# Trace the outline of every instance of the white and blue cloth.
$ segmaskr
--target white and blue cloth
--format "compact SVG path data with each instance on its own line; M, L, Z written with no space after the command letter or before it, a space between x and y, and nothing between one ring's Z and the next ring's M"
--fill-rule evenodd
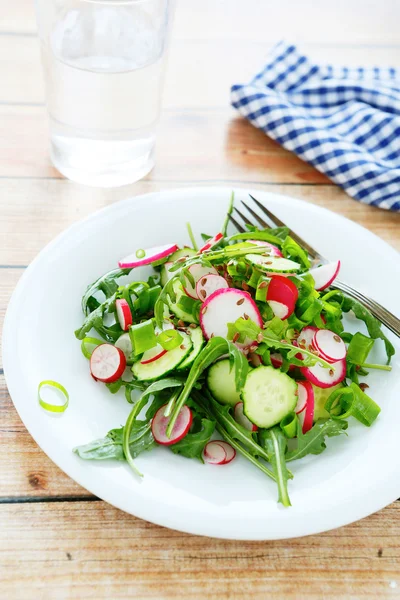
M400 75L394 68L355 68L324 66L313 64L292 45L280 42L272 51L264 68L249 84L231 86L231 101L233 106L256 127L323 173L340 186L352 197L364 203L395 211L400 211Z

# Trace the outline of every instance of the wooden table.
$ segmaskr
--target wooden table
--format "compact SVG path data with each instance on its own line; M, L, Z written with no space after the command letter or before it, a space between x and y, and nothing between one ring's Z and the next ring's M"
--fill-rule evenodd
M49 163L44 98L34 17L31 0L4 3L0 25L0 240L0 308L2 320L11 293L22 273L41 248L65 228L95 210L130 195L188 185L239 185L285 193L328 208L358 222L400 250L399 216L354 202L323 176L240 119L229 106L229 84L246 81L254 72L273 43L282 37L296 41L317 60L358 65L362 63L400 66L398 28L400 9L397 0L376 3L364 0L319 1L261 0L182 0L178 3L168 70L156 168L141 182L123 189L96 190L65 181ZM0 381L1 434L0 441L0 588L6 599L134 598L171 599L206 599L265 598L270 591L277 599L298 598L400 598L400 503L396 503L358 523L317 536L282 542L241 542L207 539L170 531L124 514L89 494L60 471L35 444L14 410L1 370Z

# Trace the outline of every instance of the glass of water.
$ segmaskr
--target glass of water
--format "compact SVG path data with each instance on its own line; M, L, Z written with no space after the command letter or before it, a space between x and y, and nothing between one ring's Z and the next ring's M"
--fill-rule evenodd
M70 179L85 184L104 187L114 187L134 182L145 176L154 167L154 151L156 127L159 116L168 33L172 10L171 0L36 0L36 7L44 70L48 112L50 123L50 151L52 162L61 173Z

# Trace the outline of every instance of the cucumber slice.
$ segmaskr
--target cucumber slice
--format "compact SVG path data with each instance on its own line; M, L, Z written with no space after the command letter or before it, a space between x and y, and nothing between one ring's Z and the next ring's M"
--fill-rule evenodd
M249 263L257 267L261 270L265 272L288 273L296 272L301 268L300 264L294 261L284 258L280 257L276 257L264 256L252 254L248 254L245 258Z
M167 262L162 266L161 271L160 277L161 285L165 286L168 281L173 275L172 273L168 273L167 269L165 265L178 259L184 257L188 257L196 255L196 251L191 248L183 248L178 250L168 257Z
M188 368L190 368L192 364L202 349L205 341L200 326L195 329L190 329L190 337L192 341L193 346L191 351L189 355L178 365L178 370L182 370Z
M180 299L185 293L179 280L176 280L173 285L174 290L176 294L176 301L174 304L169 297L168 302L171 311L180 319L187 323L194 323L198 324L198 322L193 315L188 313L180 308L178 305Z
M262 428L269 428L279 423L288 414L294 410L297 403L297 385L294 380L284 373L269 366L261 366L249 372L242 393L242 397L244 404L244 412L251 422Z
M144 364L137 362L132 366L132 372L136 379L140 381L151 381L159 379L163 377L178 366L190 353L192 349L192 342L189 336L182 332L180 332L183 338L181 345L163 355L159 358L150 363Z
M234 371L233 367L231 371L231 367L229 359L225 359L217 362L210 367L207 374L207 384L211 393L220 403L234 406L241 400L240 393L236 389Z
M314 392L314 415L313 419L315 423L319 419L323 419L330 418L329 414L324 407L327 400L332 392L342 387L343 387L341 383L336 385L328 388L322 388L312 385Z

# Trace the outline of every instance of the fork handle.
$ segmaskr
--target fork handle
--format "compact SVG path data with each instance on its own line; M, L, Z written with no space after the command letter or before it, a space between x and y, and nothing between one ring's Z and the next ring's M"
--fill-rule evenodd
M371 312L374 317L375 317L397 336L400 337L400 320L393 314L381 305L375 301L343 282L338 280L336 280L330 287L341 291L350 297L356 300Z

